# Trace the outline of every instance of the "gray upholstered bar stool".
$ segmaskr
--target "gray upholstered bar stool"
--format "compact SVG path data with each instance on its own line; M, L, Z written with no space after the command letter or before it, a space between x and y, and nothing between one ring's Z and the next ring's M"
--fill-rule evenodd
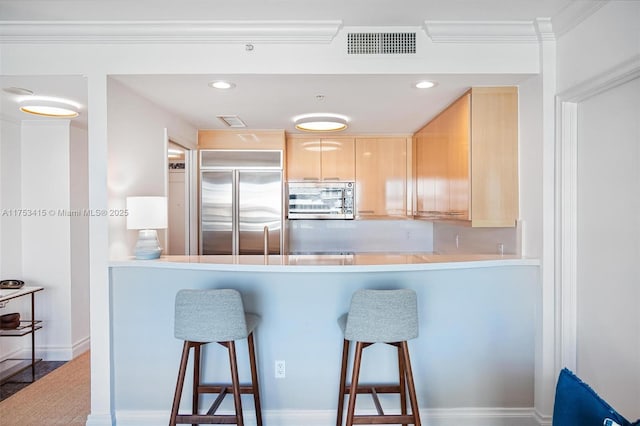
M240 293L233 289L187 290L178 291L175 300L175 337L184 341L182 355L170 419L170 426L178 424L236 424L240 426L244 424L241 400L241 394L253 394L257 421L257 425L261 426L262 422L253 331L259 320L258 316L245 313ZM200 368L201 346L215 341L228 349L231 373L231 384L200 384ZM191 348L194 348L192 414L178 414L187 365ZM248 385L240 385L236 358L235 341L246 338L248 342L249 357L252 383ZM232 393L235 406L235 415L216 415L216 411L228 393ZM219 395L205 414L199 414L199 396L206 393L215 393Z
M342 425L345 394L348 395L346 426L357 424L412 424L421 425L407 342L418 336L417 298L415 292L409 289L389 290L375 290L363 289L355 292L352 297L349 312L340 317L338 321L344 333L344 337L337 417L337 426ZM363 351L363 349L375 343L385 343L397 347L398 357L399 384L363 385L358 384ZM361 393L371 394L377 411L377 415L355 415L356 396ZM378 398L379 393L400 394L400 415L385 414ZM350 344L351 340L356 342L351 384L346 384L346 378ZM407 392L411 406L411 414L407 414Z

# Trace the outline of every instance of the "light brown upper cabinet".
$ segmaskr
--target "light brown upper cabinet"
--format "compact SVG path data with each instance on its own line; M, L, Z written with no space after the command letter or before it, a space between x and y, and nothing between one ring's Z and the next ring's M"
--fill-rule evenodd
M416 215L425 218L469 221L473 227L514 227L518 216L518 127L518 104L517 87L487 87L483 88L473 88L457 100L414 135L416 162Z
M285 134L284 130L246 130L226 129L222 130L198 130L198 149L218 149L241 150L284 150L285 146Z
M385 137L383 138L356 138L356 216L360 218L371 217L388 217L407 216L407 139L402 137Z
M289 136L287 140L287 181L355 181L355 139L347 137L325 138L316 138Z

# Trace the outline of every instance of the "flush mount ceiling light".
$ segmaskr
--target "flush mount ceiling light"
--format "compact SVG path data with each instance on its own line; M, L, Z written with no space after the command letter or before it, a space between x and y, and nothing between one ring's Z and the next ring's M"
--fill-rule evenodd
M73 102L63 99L43 97L30 97L20 103L20 110L26 113L45 117L62 118L75 118L80 114L78 113L79 106Z
M331 132L346 130L348 121L347 117L335 114L306 114L294 118L295 128L302 131L315 132Z
M434 87L436 84L435 82L424 80L423 80L415 83L414 84L415 87L419 89L425 89Z
M235 84L227 81L219 80L218 81L214 81L209 83L209 86L213 88L225 90L226 89L230 89L235 87Z

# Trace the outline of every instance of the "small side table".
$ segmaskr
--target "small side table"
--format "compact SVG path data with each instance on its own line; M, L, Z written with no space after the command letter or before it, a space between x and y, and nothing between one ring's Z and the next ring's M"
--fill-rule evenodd
M35 319L35 293L43 290L43 287L31 286L24 286L19 289L0 289L0 303L29 295L31 299L31 319L21 319L20 324L16 329L0 330L0 338L9 337L19 337L29 335L31 336L31 359L16 359L12 358L6 359L0 362L0 383L8 382L11 377L24 370L30 367L32 375L32 381L35 381L35 364L42 359L35 359L35 331L42 328L42 322Z

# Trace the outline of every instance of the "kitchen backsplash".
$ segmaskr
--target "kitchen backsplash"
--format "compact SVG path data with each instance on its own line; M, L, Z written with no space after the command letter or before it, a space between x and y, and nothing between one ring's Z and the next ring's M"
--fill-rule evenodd
M459 225L453 222L435 222L433 228L433 251L442 254L521 254L521 224L518 222L516 227L506 228L473 228L469 226Z
M314 253L366 253L370 252L401 253L429 253L433 251L433 224L425 221L405 220L288 220L288 227L289 244L288 251L293 254Z

